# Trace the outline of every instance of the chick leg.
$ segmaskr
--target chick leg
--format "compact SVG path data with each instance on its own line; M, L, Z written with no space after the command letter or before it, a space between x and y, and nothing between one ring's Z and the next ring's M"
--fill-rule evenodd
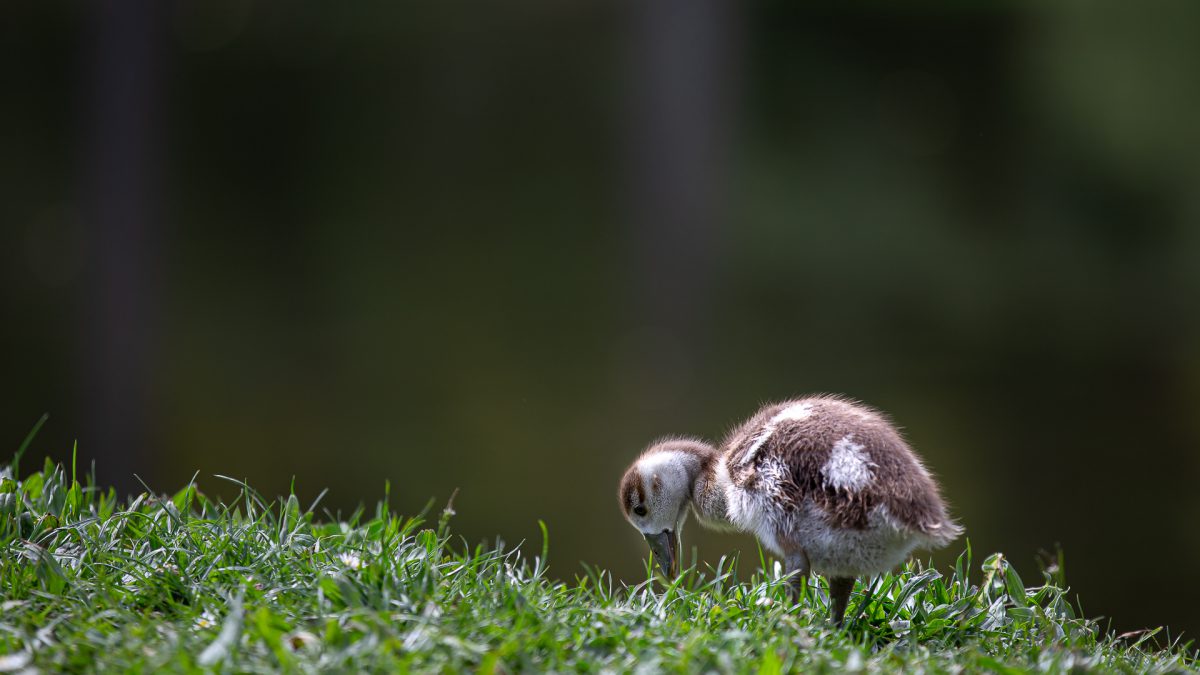
M840 626L844 623L844 618L848 605L849 598L855 582L854 577L829 577L830 618L836 625Z
M787 572L792 574L790 581L790 593L794 602L799 602L803 595L804 588L807 584L810 568L810 564L807 555L803 549L798 549L786 557L785 562Z

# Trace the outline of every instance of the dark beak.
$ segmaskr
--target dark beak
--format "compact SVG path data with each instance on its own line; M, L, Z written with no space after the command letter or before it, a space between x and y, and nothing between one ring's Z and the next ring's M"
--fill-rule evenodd
M653 555L653 559L659 566L664 575L669 579L674 579L679 573L679 551L680 545L678 536L670 530L666 530L656 535L648 534L644 535Z

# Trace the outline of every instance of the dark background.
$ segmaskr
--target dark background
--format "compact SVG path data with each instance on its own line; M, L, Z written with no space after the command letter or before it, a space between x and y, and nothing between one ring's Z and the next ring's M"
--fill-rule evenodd
M104 483L135 491L135 472L156 489L174 492L199 471L202 490L230 495L215 473L244 477L269 495L286 492L293 478L306 501L328 486L331 510L375 502L390 479L392 508L410 513L460 487L454 528L470 540L538 541L537 519L549 524L553 572L571 578L584 560L636 580L644 546L619 515L614 492L624 466L654 436L676 432L716 437L763 401L816 391L843 392L889 411L935 471L979 555L1002 549L1035 584L1037 551L1065 547L1068 576L1089 614L1111 616L1120 630L1163 624L1194 634L1200 560L1200 414L1200 3L858 3L720 2L312 3L144 0L124 3L6 3L0 29L0 434L14 449L42 412L52 414L29 456L69 459L73 440ZM701 535L693 524L687 536L709 560L735 547L754 554L750 538Z

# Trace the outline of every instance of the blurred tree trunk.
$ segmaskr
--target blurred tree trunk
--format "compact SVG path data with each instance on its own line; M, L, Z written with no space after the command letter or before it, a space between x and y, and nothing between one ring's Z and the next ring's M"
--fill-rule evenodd
M91 5L91 47L84 65L86 105L82 113L87 139L84 161L84 210L88 234L88 283L83 285L83 358L81 395L84 418L79 442L85 456L94 457L101 483L115 485L122 493L141 490L134 473L147 479L155 473L150 430L153 403L151 370L158 326L160 153L162 144L163 42L169 4L158 0L110 0Z
M740 9L737 3L720 0L654 0L628 3L631 25L626 120L626 196L632 244L631 296L633 331L627 342L624 367L633 369L633 381L625 383L641 410L658 412L676 409L695 380L705 346L721 225L724 217L730 140L733 130L731 105L740 43Z

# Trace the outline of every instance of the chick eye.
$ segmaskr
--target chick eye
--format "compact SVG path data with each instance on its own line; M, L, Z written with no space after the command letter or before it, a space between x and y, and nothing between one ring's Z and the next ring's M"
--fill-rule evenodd
M640 505L633 508L633 510L636 515L641 516L645 516L648 510L643 506Z

